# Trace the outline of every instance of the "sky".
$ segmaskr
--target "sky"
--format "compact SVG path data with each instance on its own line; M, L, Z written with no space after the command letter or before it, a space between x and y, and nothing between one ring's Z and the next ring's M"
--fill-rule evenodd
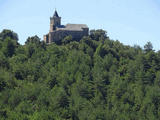
M153 46L156 51L160 50L160 0L0 0L0 32L4 29L10 29L17 33L18 33L20 43L23 44L29 36L38 35L42 40L44 35L49 32L49 22L50 24L49 18L54 14L55 7L60 17L62 17L62 24L72 23L79 24L87 24L90 29L101 29L106 30L109 37L114 40L118 40L122 43L126 45L140 45L142 48L149 40L153 45Z

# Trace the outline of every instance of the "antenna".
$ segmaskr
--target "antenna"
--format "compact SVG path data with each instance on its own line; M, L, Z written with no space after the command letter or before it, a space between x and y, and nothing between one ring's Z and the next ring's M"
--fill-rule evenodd
M52 10L52 12L56 10L57 8L56 9L57 5L57 0L48 0L49 4L49 8L51 12Z
M56 0L54 0L54 8L56 11Z
M52 1L50 0L48 0L49 4L49 8L52 12Z

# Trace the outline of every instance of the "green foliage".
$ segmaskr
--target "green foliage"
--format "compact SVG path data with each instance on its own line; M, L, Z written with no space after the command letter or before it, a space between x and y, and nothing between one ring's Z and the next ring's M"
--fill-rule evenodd
M92 30L90 31L90 35L91 39L92 39L97 41L102 40L106 38L107 38L107 32L101 29L97 30Z
M3 47L2 46L2 51L6 57L12 57L12 56L15 52L16 46L17 48L16 42L9 37L7 37L3 43L2 45Z
M0 40L5 41L5 39L9 37L9 38L13 40L18 41L18 35L14 32L10 30L6 29L4 29L0 34Z
M131 47L124 45L118 41L110 40L105 30L91 30L89 36L83 38L78 42L69 36L63 39L59 45L55 43L48 45L41 41L39 37L37 36L30 37L26 40L25 45L18 44L18 38L17 34L9 30L3 30L0 34L0 119L5 120L159 120L160 116L160 52L155 52L150 41L145 45L143 50L138 46Z
M62 44L65 44L63 45L70 43L72 40L72 36L70 35L71 36L67 36L62 40Z
M152 43L151 42L147 42L147 44L145 44L144 49L147 53L148 52L152 50L153 48Z

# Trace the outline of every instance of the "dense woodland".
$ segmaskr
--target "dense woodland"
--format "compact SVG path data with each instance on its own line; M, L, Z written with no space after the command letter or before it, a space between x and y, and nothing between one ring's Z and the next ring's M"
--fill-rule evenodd
M160 120L160 51L156 52L154 51L151 43L149 42L142 48L137 45L133 46L134 47L124 45L118 41L114 41L109 38L106 31L102 30L91 30L89 36L84 38L79 41L73 40L71 35L66 37L58 44L54 43L48 45L41 41L38 36L29 37L23 46L18 43L18 35L12 31L8 30L3 30L0 34L0 120Z

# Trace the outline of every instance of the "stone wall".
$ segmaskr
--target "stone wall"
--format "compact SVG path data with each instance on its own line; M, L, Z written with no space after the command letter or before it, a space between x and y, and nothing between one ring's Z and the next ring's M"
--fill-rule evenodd
M43 36L44 42L49 43L49 34Z
M82 30L84 31L63 31L65 30L61 31L62 30L51 32L49 34L49 43L54 42L60 41L65 37L71 35L74 41L75 40L79 41L83 36L88 36L88 29L86 28L84 29Z

